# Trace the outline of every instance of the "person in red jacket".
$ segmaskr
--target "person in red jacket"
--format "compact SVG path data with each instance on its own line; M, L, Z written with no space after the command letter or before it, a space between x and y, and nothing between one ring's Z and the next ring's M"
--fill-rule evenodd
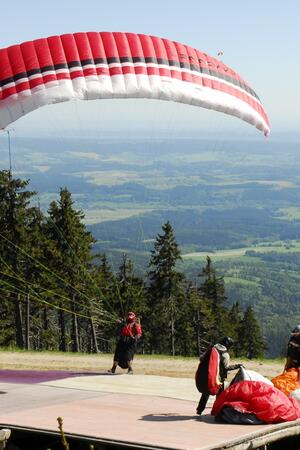
M133 374L132 362L136 351L137 342L142 334L142 330L139 318L137 318L135 312L129 312L127 316L125 324L121 330L118 340L114 356L113 366L108 372L114 374L118 365L124 369L128 369L128 374Z

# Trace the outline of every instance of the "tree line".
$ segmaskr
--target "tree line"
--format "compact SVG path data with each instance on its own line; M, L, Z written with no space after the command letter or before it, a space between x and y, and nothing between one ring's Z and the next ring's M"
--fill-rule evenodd
M123 319L131 309L142 319L143 335L139 348L141 353L194 356L227 334L236 340L235 352L237 356L252 358L263 356L266 347L259 322L251 305L241 310L238 301L227 307L224 278L218 275L211 259L207 257L205 267L200 267L196 280L189 280L178 268L181 254L172 225L167 221L155 238L149 260L147 276L137 275L135 265L124 252L121 256L118 268L112 268L106 253L96 254L93 250L95 239L85 226L83 212L75 208L71 193L65 188L61 188L57 200L51 202L46 213L42 212L36 200L37 193L29 189L29 181L13 177L10 171L2 170L0 175L0 311L2 320L0 331L0 345L17 347L23 349L68 351L77 352L111 352Z

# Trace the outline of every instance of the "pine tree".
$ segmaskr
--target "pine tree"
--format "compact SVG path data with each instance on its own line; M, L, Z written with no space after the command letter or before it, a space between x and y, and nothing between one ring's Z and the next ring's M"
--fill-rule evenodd
M26 265L24 269L24 276L27 285L24 288L26 293L25 304L25 347L28 351L31 348L40 348L43 343L43 325L42 312L46 303L45 294L48 282L44 283L45 278L43 274L44 270L40 263L43 259L43 243L44 239L43 234L43 229L44 217L39 207L32 207L30 210L31 214L26 224L29 230L27 237L26 248ZM47 339L51 337L48 334Z
M123 254L116 281L118 286L117 293L119 300L120 315L125 318L128 312L132 310L137 312L141 315L145 315L147 311L145 296L145 288L143 280L135 274L133 262L128 258L126 254Z
M211 258L207 255L206 265L201 271L198 276L204 279L203 280L199 288L199 294L203 300L207 302L211 311L211 322L206 335L206 340L212 343L214 343L224 336L227 332L229 327L228 320L228 312L224 305L226 300L225 291L225 286L223 276L219 277L216 275L216 271L212 264Z
M123 254L121 263L116 278L117 285L116 298L119 305L120 317L125 318L129 311L134 311L141 322L142 320L143 330L143 338L140 344L143 346L143 352L148 343L149 332L147 324L149 312L145 286L143 279L136 274L133 263L126 254Z
M86 285L89 281L90 274L91 250L94 239L90 233L86 231L85 226L82 222L84 215L81 211L75 210L71 194L66 188L60 190L60 196L59 201L53 201L50 205L48 212L49 215L46 228L47 237L50 243L49 250L49 259L54 276L53 281L59 294L58 299L59 310L58 313L58 320L60 332L60 338L59 349L62 351L68 351L68 336L70 335L72 351L79 351L80 347L80 341L78 317L82 315L88 316L91 300L85 293L86 289ZM65 312L71 310L71 331L69 321L70 315Z
M261 357L264 355L266 348L261 329L253 308L249 306L245 311L239 327L239 338L237 342L237 356L242 356L246 357L250 359Z
M32 213L30 202L35 192L26 190L29 181L13 178L11 172L5 170L0 172L0 260L1 278L0 285L4 293L5 301L1 304L2 311L5 315L8 324L14 321L15 337L15 342L18 347L24 348L24 332L22 312L22 302L26 293L26 266L28 262L26 252L30 238L30 224Z
M117 283L115 275L113 273L108 261L106 254L96 254L94 260L94 264L92 268L92 276L95 282L96 287L93 294L95 301L96 309L94 314L97 318L97 309L99 305L102 308L104 313L101 317L99 317L94 321L95 331L94 331L99 337L99 350L109 352L113 350L113 339L116 333L116 324L120 318L119 309L119 302L118 297L116 294L117 290L116 287Z
M163 233L157 235L152 252L149 266L153 269L149 272L150 282L149 291L151 312L150 317L149 324L151 336L151 350L157 352L170 352L175 356L176 348L176 323L181 315L180 304L184 296L183 285L184 278L183 274L176 269L176 263L181 260L180 250L176 241L171 223L167 222L162 227Z
M239 337L239 330L241 319L241 313L240 309L239 304L238 302L235 302L229 311L228 316L230 327L229 331L225 334L227 334L232 337L236 343Z
M192 349L191 354L195 355L199 355L203 353L210 344L210 337L209 333L212 326L213 318L212 312L209 300L202 296L197 285L190 284L187 291L187 302L190 307L190 313L188 317L190 323L193 327L194 332L193 339L190 344Z

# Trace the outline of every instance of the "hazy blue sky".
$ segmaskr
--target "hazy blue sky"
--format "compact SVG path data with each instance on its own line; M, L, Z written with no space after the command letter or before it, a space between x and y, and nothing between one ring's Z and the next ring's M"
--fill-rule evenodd
M154 0L150 1L136 0L113 0L109 1L93 0L52 0L48 2L30 0L22 1L16 3L4 2L1 8L1 23L0 46L5 47L15 43L56 34L81 31L128 31L156 35L188 44L215 56L221 49L224 54L222 58L224 62L235 69L246 79L259 95L268 113L273 133L299 131L300 107L300 25L300 0L287 0L283 2L275 0L253 0L246 2L231 0L216 0L212 2L197 0L174 1L168 0ZM142 101L136 102L110 101L86 102L94 105L62 105L43 109L33 113L13 124L16 132L34 134L34 128L56 131L60 128L76 127L79 123L83 130L98 124L92 121L97 117L102 131L109 130L115 121L120 130L128 128L133 132L135 128L158 127L159 115L165 117L165 130L174 129L184 130L208 127L209 131L213 130L215 120L224 123L224 129L231 128L240 132L251 127L236 119L232 119L225 116L217 119L211 112L197 111L192 107L171 103L166 104ZM249 133L255 135L260 133L253 128Z

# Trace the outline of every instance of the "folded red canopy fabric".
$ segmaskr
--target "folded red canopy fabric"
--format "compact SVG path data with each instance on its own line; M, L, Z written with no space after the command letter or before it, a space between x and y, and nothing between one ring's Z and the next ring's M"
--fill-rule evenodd
M256 381L241 381L232 385L220 394L215 401L211 413L216 416L219 415L224 406L229 406L242 413L249 414L254 414L259 419L268 424L292 421L300 418L300 405L295 399L287 397L286 395L275 387L265 383Z

